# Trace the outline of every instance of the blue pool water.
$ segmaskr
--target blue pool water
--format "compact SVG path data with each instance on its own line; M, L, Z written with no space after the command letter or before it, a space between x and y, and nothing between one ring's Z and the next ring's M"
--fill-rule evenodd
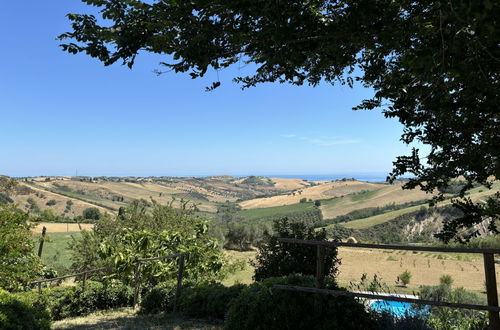
M429 312L429 306L424 306L423 308L417 309L413 308L410 303L391 301L387 301L379 300L381 301L376 301L370 304L370 307L374 310L378 312L386 312L390 313L396 317L412 316L426 314Z

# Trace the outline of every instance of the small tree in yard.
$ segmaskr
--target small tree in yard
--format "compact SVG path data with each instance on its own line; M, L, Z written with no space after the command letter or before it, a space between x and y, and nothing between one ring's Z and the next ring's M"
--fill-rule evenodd
M161 256L179 252L189 252L185 265L184 278L190 282L219 280L224 278L227 269L225 259L217 240L209 235L208 223L194 214L195 206L182 202L181 208L174 208L171 203L167 205L160 205L156 202L150 203L143 200L131 203L120 217L112 218L105 214L91 231L83 231L81 239L75 239L72 245L73 261L72 269L76 272L91 268L110 266L114 271L109 277L119 279L128 284L134 283L135 268L137 259ZM144 283L153 286L159 283L175 278L178 268L177 259L167 259L167 260L142 264L141 278Z
M399 278L402 284L406 287L410 282L412 275L407 269L406 271L399 275Z
M271 277L283 276L295 273L307 275L315 275L316 271L316 246L278 242L278 238L291 238L326 241L327 239L326 230L315 231L313 227L308 227L302 223L292 223L286 218L280 220L276 220L273 226L274 232L272 235L266 232L254 263L255 269L254 280L259 281ZM335 276L337 272L337 266L340 262L337 256L337 249L333 247L329 247L325 249L325 262L324 267L326 276Z

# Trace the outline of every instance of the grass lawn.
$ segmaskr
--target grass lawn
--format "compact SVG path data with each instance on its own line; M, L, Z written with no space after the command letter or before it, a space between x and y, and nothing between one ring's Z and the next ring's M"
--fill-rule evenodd
M292 213L298 213L314 209L314 202L307 202L305 203L299 203L287 205L273 207L263 208L249 209L238 211L237 214L244 217L248 220L255 220L266 217L284 215Z
M223 330L223 326L222 322L193 319L185 317L181 315L171 314L140 315L132 308L123 308L119 309L97 312L85 317L70 318L55 322L53 325L53 329L138 329L176 329L174 330L189 329Z
M56 233L48 233L44 245L42 256L42 260L48 265L52 267L61 272L67 269L71 264L70 256L70 252L68 249L68 244L72 241L72 237L79 238L81 234L80 232L58 232ZM34 235L36 251L38 250L40 234Z

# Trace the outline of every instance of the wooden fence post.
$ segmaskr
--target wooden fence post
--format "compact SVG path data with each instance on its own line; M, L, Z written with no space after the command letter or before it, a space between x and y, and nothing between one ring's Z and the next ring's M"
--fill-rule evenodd
M46 234L46 228L47 227L43 226L42 231L42 235L40 239L38 253L38 257L41 257L42 255L43 248L45 236Z
M325 246L321 245L317 245L317 252L316 275L315 284L316 288L321 289L325 288L325 271L324 266L325 262ZM323 295L319 293L315 295L314 302L315 312L317 316L321 315L323 307Z
M141 268L141 262L139 261L136 266L135 275L135 282L134 301L134 307L136 307L138 303L140 290L140 286Z
M483 253L484 260L484 264L486 284L487 298L488 305L491 306L498 307L498 300L497 289L495 268L494 255L493 253ZM500 322L499 313L496 311L489 311L489 325L491 329L500 329Z
M42 294L42 283L38 283L38 293L41 294Z
M87 272L84 272L83 274L82 289L84 292L86 288L87 276Z
M182 286L182 282L184 269L184 255L181 255L180 257L178 274L177 283L176 294L174 307L174 311L177 312L179 308L180 299Z

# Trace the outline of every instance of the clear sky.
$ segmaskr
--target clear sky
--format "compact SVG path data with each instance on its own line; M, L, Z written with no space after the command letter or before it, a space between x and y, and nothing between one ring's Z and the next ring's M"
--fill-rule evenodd
M3 2L0 12L0 173L13 176L74 175L77 169L80 175L147 175L272 174L321 174L390 171L395 156L407 153L408 149L398 140L403 128L394 120L385 119L380 111L351 111L360 100L371 95L370 90L324 84L315 88L273 84L267 84L243 91L229 79L236 75L250 68L236 68L218 73L223 86L212 92L203 91L217 76L213 71L203 80L192 80L186 75L170 73L158 76L153 73L161 57L145 54L139 57L133 70L119 65L105 67L99 62L84 55L70 55L60 50L56 36L69 30L69 23L65 17L66 13L89 11L80 0L28 0Z

